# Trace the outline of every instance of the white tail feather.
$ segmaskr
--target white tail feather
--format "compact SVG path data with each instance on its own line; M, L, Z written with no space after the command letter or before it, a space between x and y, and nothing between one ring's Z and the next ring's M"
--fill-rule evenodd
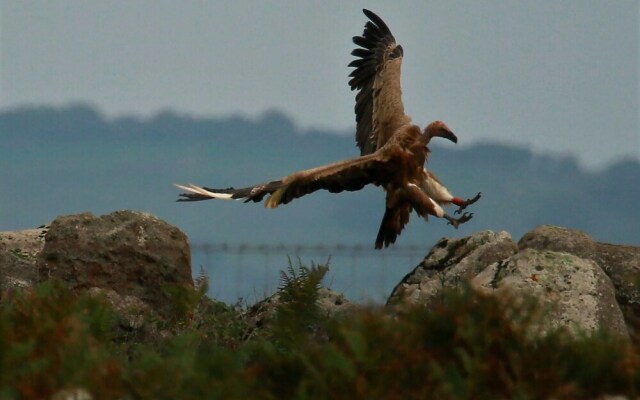
M216 199L234 200L232 198L232 194L226 193L217 193L206 190L204 188L191 184L187 186L177 184L173 184L178 188L186 191L190 193L197 194Z

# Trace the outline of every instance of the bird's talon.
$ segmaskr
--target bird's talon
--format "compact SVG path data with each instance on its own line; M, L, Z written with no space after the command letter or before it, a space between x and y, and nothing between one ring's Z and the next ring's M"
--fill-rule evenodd
M461 224L465 223L471 219L472 219L473 215L473 213L464 212L459 218L454 218L450 216L445 216L445 217L448 221L448 225L452 225L454 228L458 229L458 228Z
M461 214L464 209L468 206L472 204L473 204L479 200L481 196L481 192L480 191L477 195L470 199L468 199L464 201L460 204L458 209L454 211L454 214Z

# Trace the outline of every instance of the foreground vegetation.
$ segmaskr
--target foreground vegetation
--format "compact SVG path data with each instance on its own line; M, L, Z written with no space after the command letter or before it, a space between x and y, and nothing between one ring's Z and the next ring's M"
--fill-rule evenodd
M66 391L81 390L98 399L154 399L253 398L268 399L385 398L489 399L500 398L523 399L550 398L562 399L595 398L605 394L623 394L635 398L640 387L640 360L636 345L603 332L589 335L558 330L541 334L540 311L532 301L484 296L469 289L447 293L437 308L430 310L417 306L394 311L377 307L364 308L343 315L327 316L316 306L317 290L326 268L315 267L292 269L282 276L281 301L271 324L256 329L239 308L212 301L203 296L206 290L175 290L174 314L168 319L147 319L144 327L129 331L118 328L120 316L101 299L72 293L60 282L50 282L4 299L0 309L0 398L44 399Z

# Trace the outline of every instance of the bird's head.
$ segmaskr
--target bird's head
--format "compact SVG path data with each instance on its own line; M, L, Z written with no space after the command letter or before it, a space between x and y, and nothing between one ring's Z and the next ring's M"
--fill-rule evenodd
M428 144L432 137L440 137L448 139L457 144L457 137L449 128L444 122L438 120L431 123L425 128L423 134Z

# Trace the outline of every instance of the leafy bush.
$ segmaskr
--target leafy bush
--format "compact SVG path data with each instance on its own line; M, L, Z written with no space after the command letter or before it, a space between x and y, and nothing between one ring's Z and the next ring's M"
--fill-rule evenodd
M532 300L481 295L469 288L448 292L434 310L414 305L401 308L365 307L338 317L323 317L316 306L318 289L327 267L319 266L290 268L282 276L276 319L257 334L249 336L242 310L206 299L200 289L176 295L176 317L162 328L169 332L150 343L128 343L113 339L112 329L115 313L99 300L69 292L61 283L47 283L2 302L0 313L0 398L48 398L62 389L83 388L97 398L150 399L319 398L436 398L440 399L547 398L565 399L594 398L607 394L622 394L636 398L640 384L639 354L636 345L603 331L590 335L559 330L543 332L539 322L543 313Z
M23 292L3 303L0 312L0 383L2 398L27 398L42 399L49 398L57 388L74 387L83 387L91 391L100 390L104 398L113 398L122 390L118 383L122 365L110 352L106 345L110 340L110 324L113 314L109 308L87 296L76 296L59 282L48 282L37 286L34 290Z

